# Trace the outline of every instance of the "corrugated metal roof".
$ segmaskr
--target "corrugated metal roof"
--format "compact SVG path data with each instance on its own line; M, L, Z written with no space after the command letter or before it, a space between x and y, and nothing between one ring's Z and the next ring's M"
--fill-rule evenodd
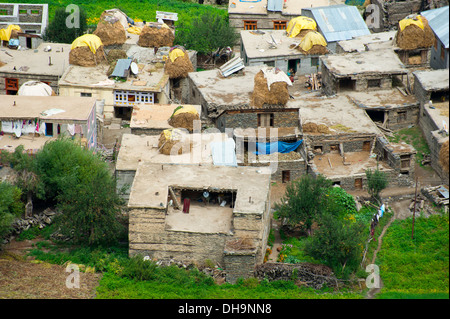
M129 70L132 60L130 59L119 59L118 58L117 63L112 74L110 75L113 77L127 77L129 72L128 70Z
M445 48L449 48L449 6L445 6L440 8L424 11L420 13L428 20L430 26L436 35L443 44Z
M333 6L306 8L302 10L310 11L327 42L332 42L351 39L354 37L371 34L358 9L354 6L342 5L335 5Z

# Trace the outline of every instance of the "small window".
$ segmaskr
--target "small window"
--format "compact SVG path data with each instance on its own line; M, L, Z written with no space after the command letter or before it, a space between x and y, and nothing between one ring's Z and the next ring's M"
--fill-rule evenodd
M81 92L80 95L82 97L92 97L92 93Z
M377 88L381 87L381 79L369 79L368 82L368 88Z
M19 88L19 81L18 79L10 78L5 78L5 90L7 95L16 95Z
M257 21L251 20L244 20L244 30L256 30L257 28Z
M34 15L39 15L40 13L40 11L36 9L32 10L30 10L30 13Z
M257 115L258 127L273 127L274 125L274 114L272 113L261 113Z
M25 9L20 9L19 12L20 15L26 15L27 14L27 10Z
M315 57L311 58L311 66L314 67L318 67L319 65L319 59L318 57Z
M283 21L281 20L279 21L273 21L274 30L285 30L287 27L287 21Z
M402 112L397 112L397 123L399 123L406 122L407 118L407 112L405 111L400 111Z
M8 15L8 11L5 9L0 9L0 15Z

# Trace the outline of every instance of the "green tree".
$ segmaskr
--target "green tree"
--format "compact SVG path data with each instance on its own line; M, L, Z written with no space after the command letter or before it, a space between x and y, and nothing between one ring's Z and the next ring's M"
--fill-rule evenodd
M285 194L282 198L280 203L275 203L275 209L281 218L286 218L289 225L294 226L300 224L302 228L310 232L313 222L319 220L321 215L326 211L329 204L329 200L327 195L331 187L331 181L320 175L315 178L305 174L300 180L294 181L287 185Z
M226 18L222 15L207 11L197 18L192 20L190 24L181 22L176 31L175 44L181 45L188 49L194 50L203 55L210 55L212 58L215 51L228 47L233 47L237 42L239 38L239 35L234 28L230 26Z
M75 243L79 243L93 245L110 243L114 242L121 236L124 229L121 218L121 208L123 203L116 190L116 183L106 163L102 161L100 157L90 151L79 146L69 139L61 138L46 144L36 157L36 166L44 185L47 198L55 200L58 208L63 212L55 220L55 224L61 233L72 238Z
M7 182L2 181L0 184L0 238L7 234L11 229L11 224L13 223L14 219L20 217L23 212L24 208L23 202L21 200L22 193L19 188Z
M86 14L84 10L80 7L79 15L75 15L71 12L66 12L66 8L63 7L56 9L54 17L44 32L43 37L45 41L60 43L71 43L78 37L84 34L87 29Z
M364 223L337 218L331 214L324 214L321 219L319 228L305 245L305 253L313 258L322 262L332 268L336 275L341 275L356 270L359 263L363 245L363 236L365 227Z
M19 145L11 155L8 158L13 167L16 172L14 179L14 184L19 187L26 196L26 204L25 217L30 217L33 212L33 198L34 196L40 199L44 198L44 192L43 185L39 177L36 173L35 162L32 157L25 152L23 145Z
M367 184L368 192L373 198L379 200L379 196L380 192L388 186L388 179L386 173L381 171L377 169L373 171L369 168L365 172L367 180Z

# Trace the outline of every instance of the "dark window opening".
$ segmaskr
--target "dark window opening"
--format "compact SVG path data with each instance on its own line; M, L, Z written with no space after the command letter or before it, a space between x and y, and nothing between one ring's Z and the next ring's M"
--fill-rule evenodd
M342 91L355 90L356 84L356 80L352 80L351 78L341 78L338 83L339 91Z
M282 171L282 183L286 183L290 182L290 171L288 170L286 171Z
M333 144L335 145L330 145L330 153L339 153L339 145L337 144Z
M257 115L257 126L260 127L273 127L274 125L274 114L272 113L261 113Z
M367 115L375 122L379 122L383 123L384 121L385 116L385 112L384 111L370 110L366 110Z
M53 124L51 123L45 123L45 135L48 136L53 136Z
M436 92L432 92L430 98L433 103L437 103L447 101L449 101L449 91L434 91Z
M372 88L379 87L377 88L381 87L381 79L372 79L368 80L368 88Z
M236 199L236 192L224 190L223 192L217 191L212 191L207 189L191 190L193 189L185 190L187 189L179 190L181 189L172 188L174 194L179 204L183 206L185 199L189 199L190 205L216 206L234 208L235 203ZM172 200L174 203L174 200L169 191L169 196L168 201Z
M341 182L339 181L333 181L332 184L332 186L336 186L334 185L339 186L341 185Z
M321 146L314 146L314 153L319 154L321 154L323 151L323 147Z

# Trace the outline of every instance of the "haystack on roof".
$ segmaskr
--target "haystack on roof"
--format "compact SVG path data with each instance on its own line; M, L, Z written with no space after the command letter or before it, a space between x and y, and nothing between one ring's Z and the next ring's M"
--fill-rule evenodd
M420 15L414 15L399 21L399 28L397 34L396 43L399 48L405 50L412 50L422 48L428 48L434 45L436 40L433 32L426 18Z
M289 98L288 86L293 85L289 78L284 72L277 68L269 67L263 67L256 75L254 79L254 89L252 97L252 104L257 107L261 107L265 104L278 105L284 105L288 102Z
M189 135L185 133L179 129L165 129L160 135L158 143L158 149L161 154L169 155L173 154L174 155L180 155L185 153L189 153L192 147L192 142L189 141Z
M196 108L192 105L184 105L176 108L171 116L168 121L168 124L176 128L183 128L188 130L192 133L194 126L194 121L200 120L199 114Z
M174 38L175 38L173 30L164 23L151 23L148 25L144 26L139 36L138 45L144 47L160 47L169 46L169 47L173 46Z
M74 40L71 46L71 50L69 54L69 63L72 64L82 66L95 66L100 63L107 60L106 57L101 39L97 36L92 34L86 34L79 37Z
M185 48L180 46L171 47L168 58L165 63L165 71L171 79L179 78L183 78L187 77L188 73L194 71L193 65Z
M308 54L312 55L317 54L328 54L327 43L325 39L319 32L315 31L311 31L306 34L300 43L298 47L299 51L303 53L304 54Z
M98 24L96 30L92 33L98 36L102 41L104 46L114 45L118 44L119 45L123 44L127 40L125 29L119 17L116 17L114 11L104 11L101 16Z
M308 17L300 16L290 20L287 27L286 32L290 38L296 37L301 34L302 31L307 30L315 30L317 29L317 25L314 19Z

